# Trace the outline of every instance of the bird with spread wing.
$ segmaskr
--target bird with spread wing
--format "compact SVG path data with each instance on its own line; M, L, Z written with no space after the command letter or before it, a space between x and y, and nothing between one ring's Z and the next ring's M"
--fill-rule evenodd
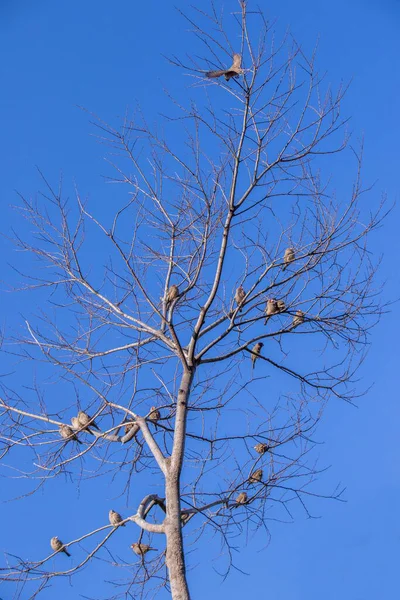
M211 78L217 78L224 75L226 81L228 81L233 77L237 77L244 72L241 66L242 58L240 54L236 53L233 56L233 63L229 69L219 70L210 71L206 73L206 77Z

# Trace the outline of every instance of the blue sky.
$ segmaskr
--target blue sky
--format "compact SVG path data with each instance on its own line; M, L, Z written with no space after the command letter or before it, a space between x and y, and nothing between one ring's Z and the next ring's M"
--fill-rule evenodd
M156 121L164 103L163 85L179 94L189 83L181 72L167 64L161 54L186 54L191 39L186 26L169 1L143 3L69 0L68 4L43 0L4 0L0 5L0 39L2 92L0 96L1 158L0 198L3 210L1 229L6 235L13 227L24 228L11 206L18 202L15 190L33 196L40 186L36 165L55 183L61 171L69 187L76 181L83 194L101 206L104 190L104 151L94 138L89 116L77 107L82 106L111 122L139 103L152 123ZM332 466L320 482L331 490L339 481L346 487L347 504L319 501L313 512L322 518L307 521L301 514L293 524L271 523L272 540L267 548L250 540L247 549L240 543L240 567L253 577L234 572L224 584L215 573L206 548L202 548L191 565L190 580L194 598L238 598L245 594L282 600L337 600L371 600L394 597L398 588L396 572L400 546L400 453L398 441L399 410L397 376L399 330L396 303L374 331L372 348L360 372L363 386L375 384L357 408L333 401L328 408L318 434L321 462ZM383 190L392 202L399 199L398 152L400 74L397 65L400 52L400 2L393 0L338 1L333 4L312 0L302 3L292 1L268 3L267 12L281 30L288 26L304 47L311 50L319 36L318 64L332 83L353 80L343 111L352 117L351 128L356 137L365 135L365 179L377 185L365 201L375 204ZM2 504L3 525L0 537L0 547L19 554L23 535L26 558L35 550L41 555L48 551L48 540L63 515L57 534L63 538L80 533L86 526L95 525L111 503L123 513L123 500L114 498L110 487L91 482L83 483L79 492L65 480L50 483L45 492L18 502ZM386 281L385 298L399 298L399 275L393 259L399 252L397 229L399 212L397 207L372 240L372 250L383 257L380 279ZM23 317L34 312L36 299L26 295L1 292L2 329L19 328ZM60 589L66 598L101 597L101 580L89 568L73 582L55 582L53 589L42 594L49 599ZM18 284L18 275L10 268L16 254L5 238L0 255L3 291L9 283ZM2 479L0 498L5 500L26 490L23 482ZM130 544L130 531L121 532L122 543ZM6 600L14 596L10 586L0 596ZM225 6L237 6L231 0Z

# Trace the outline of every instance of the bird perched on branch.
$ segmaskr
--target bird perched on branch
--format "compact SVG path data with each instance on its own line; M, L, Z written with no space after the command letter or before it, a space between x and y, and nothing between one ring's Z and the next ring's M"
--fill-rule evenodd
M82 443L78 438L72 429L68 425L62 424L59 428L59 432L62 438L66 440L67 441L73 440L81 444Z
M261 443L257 443L254 447L257 453L262 454L263 454L269 450L269 446L267 444Z
M141 556L145 555L148 551L158 551L147 544L137 543L132 543L131 548L136 555Z
M207 72L205 77L212 78L217 78L223 75L226 81L228 81L233 77L237 77L244 72L241 66L242 58L240 54L236 53L233 56L233 63L229 69L216 70Z
M236 500L236 504L244 504L247 502L248 498L247 494L246 492L242 492L237 496Z
M125 523L122 523L123 519L121 515L115 511L111 509L109 512L109 521L112 526L116 527L120 525L125 527Z
M283 261L284 259L284 265L281 270L285 270L289 264L295 260L295 253L293 248L291 247L290 247L285 250Z
M276 303L278 312L284 312L286 309L286 305L284 301L282 300L278 300Z
M246 294L244 288L241 286L239 286L236 291L234 299L238 306L240 306L242 303L244 299ZM241 312L242 310L242 306L239 310Z
M56 552L64 552L68 557L72 556L70 554L65 547L61 540L59 540L57 536L51 538L50 543L52 550Z
M252 350L251 358L252 362L252 367L254 370L255 363L257 359L260 355L260 352L264 344L261 342L257 342L259 343L256 343Z
M79 411L78 414L78 420L81 427L87 429L89 425L94 428L98 430L99 430L99 428L95 422L91 421L91 417L86 413L83 411Z
M168 290L166 296L166 303L167 307L177 298L179 297L179 289L177 285L171 285Z
M160 419L161 417L160 411L154 406L152 406L150 410L151 411L149 416L148 417L149 420L156 421Z
M78 430L82 429L82 428L77 417L72 417L71 420L72 427L74 430Z
M249 477L249 483L256 483L262 481L263 475L263 471L262 469L258 469L252 473Z
M303 311L301 310L297 310L294 317L293 318L293 326L295 327L304 323L305 319L305 315Z
M265 309L265 317L266 315L265 321L265 325L270 317L275 314L279 312L277 302L275 298L269 298L267 301Z

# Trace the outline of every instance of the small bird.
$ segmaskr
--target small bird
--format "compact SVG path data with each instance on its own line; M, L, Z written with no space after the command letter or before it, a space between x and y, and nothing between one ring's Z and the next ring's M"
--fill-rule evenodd
M166 296L166 305L169 306L172 302L174 300L179 297L179 289L177 285L171 285L168 290Z
M254 447L257 453L262 454L263 454L269 450L269 446L267 444L261 443L257 443Z
M236 500L236 504L244 504L247 502L248 498L247 494L246 492L242 492L237 496Z
M281 270L285 270L288 265L295 260L295 253L293 248L291 247L290 247L285 250L283 261L284 259L284 265Z
M211 78L217 78L223 75L226 81L229 81L233 77L237 77L244 72L241 67L241 63L242 59L241 55L236 52L233 56L233 63L229 69L225 70L218 70L210 71L206 73L206 77Z
M99 428L95 422L91 421L91 417L86 413L83 411L79 411L78 414L78 420L82 428L83 428L87 429L89 425L94 428L98 430L99 430Z
M77 417L73 417L71 418L72 428L75 430L81 430L82 428Z
M234 299L238 306L240 306L242 303L245 297L246 293L243 287L241 286L239 286L236 291ZM239 310L241 312L242 310L242 306Z
M65 547L61 540L59 540L57 536L51 538L50 543L52 550L56 552L64 552L68 557L72 556L70 554Z
M265 314L266 316L265 321L265 325L270 317L278 312L278 307L277 302L275 298L269 298L267 301L265 309Z
M293 318L293 327L297 327L299 325L303 324L305 320L305 315L303 311L301 310L297 310L294 317Z
M136 555L141 556L145 555L148 551L158 551L147 544L137 543L132 543L131 548Z
M282 300L278 300L277 302L277 306L278 312L284 312L286 309L286 305L284 301Z
M72 429L68 425L62 424L59 428L59 432L62 438L68 441L73 440L81 444L82 443L78 438Z
M109 520L110 524L116 527L120 525L123 526L125 526L125 523L123 523L122 522L123 520L120 514L115 511L111 509L109 512Z
M255 363L257 359L260 355L260 352L264 344L261 342L257 342L259 343L256 343L252 350L251 358L252 362L252 367L254 370Z
M249 483L256 483L262 481L263 475L263 471L262 469L258 469L252 473L249 477Z
M150 410L150 414L148 418L149 420L156 421L160 419L161 417L160 411L154 406L152 406Z
M126 435L131 431L134 426L134 423L129 423L125 425L125 435Z

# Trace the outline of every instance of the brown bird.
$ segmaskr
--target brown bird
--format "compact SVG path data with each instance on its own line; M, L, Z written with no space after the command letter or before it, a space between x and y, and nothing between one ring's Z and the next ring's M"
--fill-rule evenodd
M236 504L244 504L247 502L248 498L247 494L246 492L242 492L237 496L236 500Z
M59 428L59 432L62 438L68 441L73 440L81 444L82 443L78 438L72 429L68 425L62 424Z
M261 342L257 342L259 343L256 343L252 350L251 358L252 362L252 367L254 370L255 363L257 359L260 355L260 352L264 344Z
M149 416L148 419L154 421L156 421L160 419L161 417L160 411L154 406L152 406L150 410L151 411Z
M109 520L110 524L116 527L120 525L125 527L125 523L120 524L123 520L123 519L120 514L115 511L111 509L109 512Z
M241 64L242 58L240 54L236 53L233 56L233 63L229 69L225 70L218 70L210 71L206 73L206 77L211 78L217 78L223 75L226 81L228 81L233 77L237 77L245 71L241 68Z
M257 443L254 447L257 453L262 454L263 454L269 450L269 446L267 444L261 443Z
M143 556L144 555L149 551L158 551L147 544L137 543L133 543L131 546L133 552L139 556Z
M286 305L284 301L282 300L278 300L276 304L277 304L278 313L279 312L284 312L286 309Z
M284 265L281 270L285 270L288 265L295 260L295 253L293 248L291 247L290 247L285 250L283 261L284 259Z
M303 311L301 310L297 310L294 317L293 318L293 327L297 327L299 325L303 324L305 320L305 315Z
M249 483L256 483L262 481L263 475L263 471L262 469L258 469L252 473L249 477Z
M265 322L266 324L269 318L270 317L278 312L279 312L277 303L276 299L270 297L267 301L265 309L265 313L266 317Z
M244 299L246 294L244 288L241 286L239 286L236 291L234 299L238 306L240 306L242 303ZM241 312L242 311L242 307L238 310Z
M169 306L172 302L174 300L179 297L179 289L177 285L171 285L168 290L167 292L166 299L166 305Z
M52 550L56 552L64 552L68 557L72 556L70 554L65 547L61 540L59 540L57 536L51 538L50 543Z
M75 430L81 430L82 428L77 417L73 417L71 418L72 428Z
M91 417L86 413L83 411L79 411L78 414L78 420L82 428L88 429L88 426L93 427L98 430L99 430L99 428L95 422L92 420L91 422Z

